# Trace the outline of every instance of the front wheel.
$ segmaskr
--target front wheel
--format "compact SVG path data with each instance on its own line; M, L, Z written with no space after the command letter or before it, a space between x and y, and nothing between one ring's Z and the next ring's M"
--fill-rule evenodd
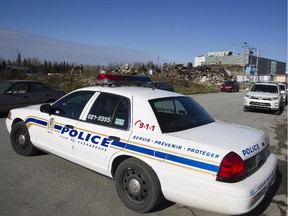
M276 115L280 115L281 113L281 107L275 111L274 114Z
M279 108L273 113L276 115L280 115L282 113L282 109L284 109L285 108L283 102L281 101L279 105Z
M156 174L152 168L145 163L135 158L129 158L121 163L117 169L115 175L115 181L117 192L120 198L125 205L129 208L137 212L145 213L150 211L156 207L162 201L163 197L159 180Z
M10 139L12 146L16 153L20 154L21 155L28 156L36 154L39 151L33 145L30 140L30 136L27 128L24 122L19 122L14 125L13 125L10 136Z

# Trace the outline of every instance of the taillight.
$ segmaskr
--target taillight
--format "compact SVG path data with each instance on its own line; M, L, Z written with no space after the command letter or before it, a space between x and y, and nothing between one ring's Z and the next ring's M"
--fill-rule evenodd
M102 80L107 78L107 75L105 74L99 74L97 78L97 79Z
M242 180L245 176L246 172L246 168L245 167L244 162L240 156L234 152L230 152L224 157L220 165L220 167L218 171L217 178L218 181L229 182L236 182Z

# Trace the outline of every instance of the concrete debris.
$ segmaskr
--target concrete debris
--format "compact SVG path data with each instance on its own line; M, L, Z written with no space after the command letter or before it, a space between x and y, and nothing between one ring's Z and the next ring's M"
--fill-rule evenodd
M242 67L237 65L208 65L196 67L192 67L192 66L188 64L186 68L183 64L164 64L162 68L161 73L162 75L190 81L203 84L220 84L229 79L236 79L237 75L237 74L241 73L242 69Z
M120 67L120 66L114 69L113 69L111 73L114 74L129 75L137 75L138 73L138 71L134 69L131 65L127 64L123 65L125 66Z
M158 75L159 73L163 76L177 79L186 80L198 83L205 84L219 84L223 82L228 79L236 79L237 75L242 72L242 67L237 65L208 65L196 67L192 67L192 64L188 64L187 67L182 64L169 64L165 63L159 71L158 69ZM127 64L121 67L118 67L112 70L112 74L135 75L148 75L147 71L135 69Z

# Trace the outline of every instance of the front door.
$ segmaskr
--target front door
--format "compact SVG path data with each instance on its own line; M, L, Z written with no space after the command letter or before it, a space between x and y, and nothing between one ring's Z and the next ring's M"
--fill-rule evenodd
M76 127L79 122L79 119L89 100L96 93L93 91L78 91L70 94L61 99L53 104L50 113L45 113L41 112L39 116L37 117L36 126L34 130L35 138L36 142L38 143L40 148L48 149L51 152L68 159L74 159L74 144L79 136L78 131Z

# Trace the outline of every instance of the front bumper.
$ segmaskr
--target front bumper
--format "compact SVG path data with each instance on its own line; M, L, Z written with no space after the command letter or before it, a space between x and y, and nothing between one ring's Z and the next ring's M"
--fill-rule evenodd
M280 100L258 100L250 99L246 97L244 99L244 107L255 108L260 109L277 110L280 108L280 104L281 104Z

